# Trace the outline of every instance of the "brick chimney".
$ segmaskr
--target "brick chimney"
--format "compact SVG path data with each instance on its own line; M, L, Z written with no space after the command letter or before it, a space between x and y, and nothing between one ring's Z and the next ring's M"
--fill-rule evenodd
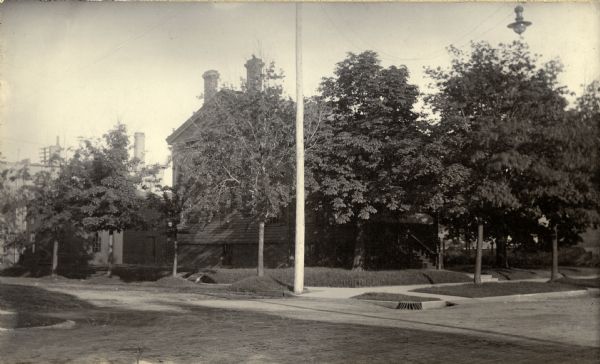
M145 134L141 132L138 132L134 133L134 158L139 160L142 163L146 162L145 161Z
M203 74L204 84L204 101L205 103L212 99L217 92L218 88L219 72L215 70L208 70Z
M247 72L247 90L250 92L260 91L262 88L262 82L263 78L262 71L264 64L262 60L252 55L252 58L247 61L245 65Z

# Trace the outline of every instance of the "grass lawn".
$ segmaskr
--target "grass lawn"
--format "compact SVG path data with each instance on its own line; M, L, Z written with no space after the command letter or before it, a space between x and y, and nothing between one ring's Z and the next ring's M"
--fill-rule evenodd
M558 282L568 284L576 286L594 288L600 288L600 279L596 278L562 278L556 281Z
M575 357L579 363L594 363L600 351L596 348L541 341L522 343L518 341L483 335L479 332L469 333L451 333L403 327L399 328L379 326L305 320L251 311L187 306L182 302L180 312L148 310L134 307L105 307L93 306L75 297L29 286L14 286L0 285L0 298L7 307L23 315L27 310L40 308L54 317L69 318L77 323L72 329L20 330L0 334L1 362L12 363L96 363L100 362L121 363L135 363L138 359L154 363L164 362L183 363L216 362L223 363L246 362L292 363L303 362L352 363L367 362L439 362L458 363L467 361L478 363L518 362L571 362ZM32 299L32 304L18 305ZM45 302L40 307L34 302ZM105 287L107 295L111 288Z
M387 271L356 271L338 268L306 267L304 282L306 286L333 287L361 287L399 285L469 282L471 279L463 273L450 271L420 270L415 269ZM256 269L227 269L205 270L201 271L217 283L233 283L247 277L256 275ZM266 269L265 274L282 283L293 285L294 268L283 268L281 269Z
M486 274L493 275L491 276L500 280L514 280L529 279L540 278L538 272L531 270L515 268L503 268L483 267L482 274ZM474 272L474 265L468 265L464 266L457 266L450 268L455 271L468 273L473 274Z
M247 293L257 295L263 295L283 297L284 296L289 295L293 287L281 283L270 277L266 276L261 277L253 276L235 282L228 287L228 291L234 292Z
M306 286L335 287L362 287L396 285L451 283L470 282L471 278L461 272L442 270L420 270L416 269L381 271L357 271L339 268L306 267L304 281ZM113 275L110 279L100 272L90 273L84 280L77 278L78 282L96 284L121 284L125 283L140 284L151 284L155 281L158 286L164 286L170 275L170 269L155 267L118 266L113 269ZM235 268L229 269L219 268L217 269L202 269L195 274L204 274L203 281L208 283L231 284L246 278L253 277L257 274L255 268ZM294 277L294 268L279 268L277 269L265 269L266 275L288 286L293 285ZM26 274L18 267L0 272L3 275L19 277ZM72 280L61 276L58 280ZM49 279L48 275L41 279ZM169 284L176 284L172 280ZM70 276L66 271L65 276Z
M454 296L474 298L513 295L539 293L567 291L582 290L585 288L574 286L569 284L550 282L546 283L542 282L517 282L503 283L492 282L488 283L484 283L480 285L470 284L451 286L432 287L413 290L419 292Z
M418 302L439 301L439 298L431 298L427 297L415 296L401 294L380 292L369 292L365 293L351 298L358 299L368 300L389 301L399 301L414 302Z

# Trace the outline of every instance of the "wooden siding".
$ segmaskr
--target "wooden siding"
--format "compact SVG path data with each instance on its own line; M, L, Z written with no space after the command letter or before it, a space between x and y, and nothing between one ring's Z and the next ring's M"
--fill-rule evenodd
M187 232L178 234L178 241L183 245L189 244L200 245L244 244L253 245L258 244L258 222L251 219L242 217L238 214L229 214L229 215L213 219L213 221L207 225L196 224L188 227ZM289 244L293 239L293 234L287 222L265 223L265 244Z

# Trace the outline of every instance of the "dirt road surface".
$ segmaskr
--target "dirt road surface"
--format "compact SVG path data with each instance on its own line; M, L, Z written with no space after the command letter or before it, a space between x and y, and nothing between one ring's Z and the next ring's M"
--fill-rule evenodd
M0 363L72 362L115 363L134 363L139 359L150 363L247 362L474 362L482 363L511 362L598 362L600 358L600 299L591 297L547 300L540 302L500 302L454 306L442 309L419 311L393 310L354 300L284 299L225 299L203 294L166 292L155 289L130 289L122 287L37 283L39 287L52 293L72 295L74 301L86 302L80 309L50 310L52 316L76 321L73 329L22 329L0 332ZM1 278L0 283L29 284L27 280L13 280Z

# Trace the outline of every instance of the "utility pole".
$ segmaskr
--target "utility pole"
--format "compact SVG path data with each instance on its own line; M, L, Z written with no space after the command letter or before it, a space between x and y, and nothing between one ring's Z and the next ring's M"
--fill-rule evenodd
M304 147L303 124L304 111L303 96L302 73L302 63L301 10L302 10L301 3L296 3L296 101L297 105L296 116L296 191L295 237L294 281L294 294L302 294L304 287L304 254L305 232L305 214L304 207L305 202L304 177Z

